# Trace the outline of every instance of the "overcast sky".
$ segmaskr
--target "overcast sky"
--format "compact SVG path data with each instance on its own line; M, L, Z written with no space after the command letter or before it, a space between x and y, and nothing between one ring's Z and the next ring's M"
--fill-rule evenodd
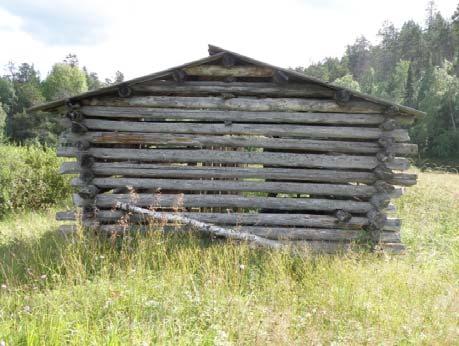
M378 30L387 19L398 26L410 18L420 23L424 23L427 0L386 0L382 1L364 0L236 0L227 1L209 0L110 0L0 0L0 68L9 61L20 62L34 62L44 78L54 62L60 61L70 52L77 53L81 64L98 73L103 78L112 76L116 70L122 71L127 78L134 78L206 56L209 43L270 63L284 67L305 66L329 56L341 56L346 45L352 43L361 34L376 43ZM458 4L459 0L436 0L436 6L444 16L450 17Z

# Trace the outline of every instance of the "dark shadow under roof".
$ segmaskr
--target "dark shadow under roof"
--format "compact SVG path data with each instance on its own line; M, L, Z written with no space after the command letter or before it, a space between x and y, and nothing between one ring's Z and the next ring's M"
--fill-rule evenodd
M398 112L403 115L418 116L423 116L425 113L412 108L394 103L386 100L342 87L334 85L313 77L308 76L302 73L271 65L234 52L215 46L209 44L209 56L198 60L194 61L162 71L126 81L106 87L87 92L68 98L54 101L31 107L28 111L53 111L63 106L68 102L75 102L95 96L100 96L116 92L121 85L126 86L130 86L168 76L176 70L204 64L220 59L224 54L230 54L240 60L254 65L266 67L281 71L287 75L303 81L323 86L333 90L347 90L351 95L375 104L394 108Z

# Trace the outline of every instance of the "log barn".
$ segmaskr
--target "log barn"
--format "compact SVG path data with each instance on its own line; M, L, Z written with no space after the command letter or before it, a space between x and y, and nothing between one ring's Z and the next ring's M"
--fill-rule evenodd
M416 175L404 173L409 167L408 156L417 154L417 145L411 144L407 129L423 113L416 110L318 80L288 69L278 67L214 46L209 46L209 56L177 67L72 97L34 107L33 111L57 112L64 115L63 122L67 129L62 135L57 155L77 159L62 165L61 174L76 174L73 180L75 210L57 213L58 220L75 220L101 233L123 233L129 230L144 230L149 228L147 218L137 215L126 216L124 211L114 208L118 201L163 212L179 213L189 218L287 244L306 247L313 251L336 252L361 244L393 252L403 251L400 235L401 221L394 216L395 207L390 201L402 194L403 188L416 184Z

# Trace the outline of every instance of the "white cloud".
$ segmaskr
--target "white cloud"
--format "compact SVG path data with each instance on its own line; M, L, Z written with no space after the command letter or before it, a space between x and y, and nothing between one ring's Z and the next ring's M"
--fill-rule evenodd
M346 47L362 34L374 42L378 30L386 19L399 26L409 18L420 22L424 21L426 2L417 0L387 0L383 2L363 0L303 0L249 0L234 0L229 2L206 0L187 1L171 0L142 0L120 1L87 0L75 2L43 0L36 5L37 0L22 0L14 7L2 5L0 0L0 40L2 47L0 54L0 64L5 64L8 60L34 62L45 75L53 63L60 60L71 51L79 56L81 63L104 77L112 75L116 70L120 70L129 78L146 74L206 56L208 42L262 60L285 67L305 65L328 56L340 56ZM438 0L438 7L445 16L451 16L457 4L457 0ZM22 8L27 3L35 3L35 14ZM30 26L33 21L40 23L40 32L35 32ZM72 36L88 34L86 40ZM87 28L93 22L96 28ZM52 21L59 14L61 19ZM53 30L61 30L57 36Z

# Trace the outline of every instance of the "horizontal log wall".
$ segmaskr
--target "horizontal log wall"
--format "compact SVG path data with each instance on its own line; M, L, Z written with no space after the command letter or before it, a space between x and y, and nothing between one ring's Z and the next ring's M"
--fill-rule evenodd
M120 98L112 96L82 100L80 105L70 106L64 125L73 130L62 137L58 155L77 158L76 162L63 163L61 170L62 174L81 174L71 182L76 189L73 202L83 211L57 214L60 220L83 219L83 224L110 233L124 232L126 227L119 223L126 217L124 212L112 210L117 201L167 211L177 211L197 220L231 227L269 239L289 241L327 252L349 247L349 242L370 240L395 251L400 250L400 220L384 216L390 206L390 199L401 195L402 189L393 187L415 185L417 175L394 172L408 169L409 161L403 157L417 154L417 145L410 144L407 130L401 127L412 122L412 118L393 111L382 105L339 94L335 90L322 85L292 81L270 68L244 65L239 66L201 65L174 72L173 77L176 81L150 81L120 90ZM128 218L130 224L140 224L140 231L151 228L150 221L135 215Z

